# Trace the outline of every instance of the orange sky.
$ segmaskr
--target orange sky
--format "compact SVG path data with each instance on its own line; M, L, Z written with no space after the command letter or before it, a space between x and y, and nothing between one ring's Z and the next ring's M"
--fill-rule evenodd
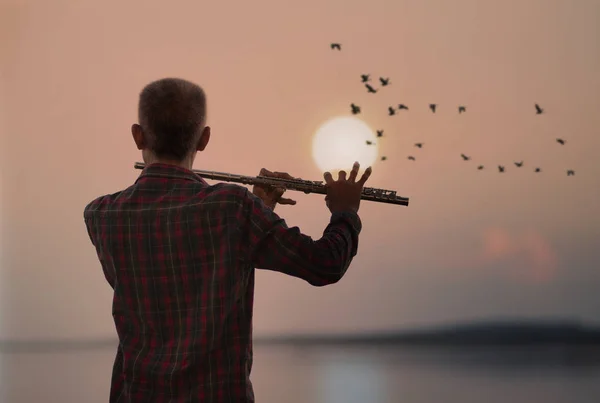
M345 0L286 2L271 0L247 2L170 2L72 2L4 1L0 7L0 97L2 227L0 257L0 339L12 338L113 336L111 295L82 221L83 206L98 195L115 192L131 184L139 173L131 166L141 158L130 136L139 91L148 82L168 75L186 78L201 84L207 91L212 138L207 150L198 156L195 168L254 175L263 166L307 179L321 180L321 174L310 156L312 134L329 118L348 114L351 101L362 106L364 121L389 135L380 147L389 160L375 163L369 185L393 190L412 199L409 207L363 202L360 213L364 227L360 240L359 253L342 283L321 289L279 274L261 272L256 280L255 333L361 331L493 317L554 315L600 321L597 292L600 281L600 189L599 185L600 111L600 3L591 0L574 2L539 0L494 2L430 0L365 3ZM289 223L318 239L329 217L321 196L293 193L299 204L277 210ZM367 94L359 80L361 72L390 77L392 84L379 94ZM387 105L407 104L412 110L390 119L386 114ZM426 143L415 162L405 160L416 140ZM534 114L535 101L547 110L541 117ZM342 52L331 52L331 41L342 42ZM435 116L426 107L431 101L440 104ZM500 176L492 166L506 164L507 172ZM458 104L467 104L467 114L456 114ZM518 171L511 162L523 159L526 165ZM474 157L468 164L460 159L460 152ZM568 140L563 148L554 141L557 136ZM543 174L533 175L532 166L541 165ZM577 170L574 178L564 175L568 167ZM474 169L479 162L491 168L480 172Z

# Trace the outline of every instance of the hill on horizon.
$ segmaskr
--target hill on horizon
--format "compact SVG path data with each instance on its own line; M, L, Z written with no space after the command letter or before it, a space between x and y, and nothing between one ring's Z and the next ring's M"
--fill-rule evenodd
M329 345L341 344L376 345L386 344L390 345L425 346L492 346L549 345L578 346L600 348L600 325L585 324L576 320L534 320L487 320L466 322L384 332L371 332L360 334L317 334L266 336L255 336L253 340L257 344ZM117 338L99 338L95 339L58 339L0 340L0 353L19 352L77 350L99 349L115 346L118 342Z
M405 344L454 344L458 345L467 344L471 345L476 344L511 344L515 345L530 344L573 344L600 345L600 326L587 325L579 321L573 320L486 320L434 326L430 326L425 328L357 334L296 335L288 335L264 337L255 337L256 342L313 344L330 343L382 343Z

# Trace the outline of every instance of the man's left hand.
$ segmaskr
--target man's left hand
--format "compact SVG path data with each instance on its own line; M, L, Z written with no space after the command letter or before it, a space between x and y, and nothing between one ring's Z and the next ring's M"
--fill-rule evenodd
M282 197L286 190L285 188L277 187L266 185L253 185L253 189L252 193L260 198L269 208L274 209L277 204L288 205L295 205L297 201ZM261 176L285 179L297 179L287 173L279 172L272 172L264 168L262 168L259 174Z

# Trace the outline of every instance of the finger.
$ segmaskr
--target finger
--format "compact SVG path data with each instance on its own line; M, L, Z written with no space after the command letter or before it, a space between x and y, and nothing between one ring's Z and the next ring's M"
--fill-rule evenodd
M286 198L280 198L278 202L279 204L286 205L295 205L296 203L296 201L292 199Z
M264 176L273 176L273 172L270 171L265 168L262 168L260 171L259 175Z
M372 168L370 167L368 167L364 172L361 178L358 183L362 186L367 180L370 176L372 172Z
M273 193L274 189L275 188L271 185L263 184L258 184L253 187L257 189L258 189L264 193L266 195L270 195Z
M355 181L357 176L358 172L360 166L358 162L355 162L349 176L348 181L353 182Z
M346 178L346 172L344 170L340 170L338 174L338 180L340 181L344 181Z
M277 187L279 188L274 188L272 191L271 196L273 200L278 201L285 192L286 190L285 188Z
M289 174L284 172L274 172L274 176L280 178L284 179L288 179L292 180L296 179Z
M333 183L333 179L331 173L329 172L325 172L324 175L324 179L327 185Z
M284 192L280 189L275 189L266 194L264 199L263 200L268 204L275 205L275 204L279 203L280 200Z

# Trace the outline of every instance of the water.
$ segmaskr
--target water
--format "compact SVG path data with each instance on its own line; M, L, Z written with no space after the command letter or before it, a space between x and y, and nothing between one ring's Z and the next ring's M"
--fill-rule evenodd
M583 350L575 354L554 348L513 348L493 349L489 348L407 347L345 347L341 346L313 347L259 345L255 345L255 361L252 378L258 403L389 403L393 402L414 403L600 403L600 351ZM103 403L107 401L110 374L115 350L107 347L98 349L51 352L16 352L0 354L0 403L67 402Z

